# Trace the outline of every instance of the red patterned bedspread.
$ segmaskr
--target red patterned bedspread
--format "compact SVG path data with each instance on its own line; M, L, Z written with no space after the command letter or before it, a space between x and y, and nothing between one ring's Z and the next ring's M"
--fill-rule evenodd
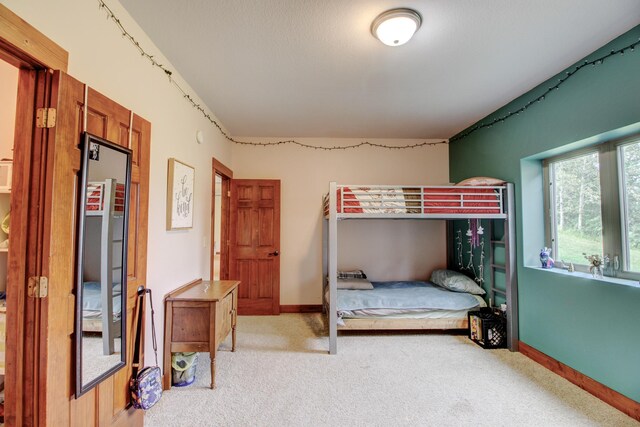
M432 187L340 187L337 191L337 213L371 214L503 214L501 187L438 186ZM325 215L328 215L328 202L325 206Z
M93 211L98 211L103 210L104 202L103 198L104 184L92 183L87 184L87 197L86 210ZM116 184L113 210L117 212L124 212L125 196L125 188L124 184Z

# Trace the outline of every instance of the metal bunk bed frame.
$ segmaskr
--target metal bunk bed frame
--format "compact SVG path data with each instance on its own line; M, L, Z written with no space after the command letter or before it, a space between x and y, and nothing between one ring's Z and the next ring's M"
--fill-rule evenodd
M447 261L450 268L453 264L453 231L452 224L454 220L479 218L477 219L504 220L504 232L502 241L491 240L490 272L491 284L488 296L495 302L496 293L505 297L507 306L507 348L511 351L518 351L518 299L516 265L514 187L513 183L507 183L502 186L489 187L433 186L377 186L339 185L335 182L330 182L328 194L324 196L322 205L324 222L323 231L323 310L328 317L329 337L329 354L337 354L338 315L337 310L338 239L337 220L374 218L379 219L429 219L448 220L447 247ZM349 209L342 188L375 187L383 190L393 188L406 188L419 189L419 208L423 213L357 213L346 213ZM499 203L500 213L452 213L425 213L424 189L455 189L463 192L467 189L497 189L499 194ZM505 265L495 265L493 253L496 245L505 246ZM498 289L495 285L495 270L505 271L505 290ZM342 194L340 210L338 204L338 194ZM325 297L327 288L329 297L327 302ZM380 203L385 204L383 195Z
M116 188L116 179L107 179L102 182L93 182L89 184L100 185L99 201L92 202L88 200L94 196L88 194L85 204L98 206L98 210L86 210L87 218L100 218L100 238L101 250L100 275L102 316L100 320L91 320L83 319L83 325L87 325L85 331L101 331L103 342L103 355L114 354L114 342L116 337L120 336L121 324L121 318L115 321L113 319L113 270L122 270L122 265L113 265L113 243L122 243L122 240L115 240L113 234L113 218L123 214L123 212L117 212L115 196ZM100 326L96 325L100 321Z

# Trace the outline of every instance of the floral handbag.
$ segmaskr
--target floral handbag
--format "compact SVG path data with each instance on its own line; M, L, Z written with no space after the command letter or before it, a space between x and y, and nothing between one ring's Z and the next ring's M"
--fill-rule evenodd
M154 319L154 313L150 289L140 287L138 290L138 313L133 361L132 375L130 382L131 401L133 406L138 409L146 410L152 407L160 398L162 394L162 378L161 371L158 365L157 352L157 346ZM139 370L140 346L144 299L145 293L149 294L148 298L150 303L152 324L152 338L156 364Z

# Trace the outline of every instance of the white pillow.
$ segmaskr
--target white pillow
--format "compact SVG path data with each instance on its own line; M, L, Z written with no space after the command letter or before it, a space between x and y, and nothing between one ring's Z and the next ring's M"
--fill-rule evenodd
M463 274L455 271L443 269L433 270L430 281L437 285L449 290L457 292L463 292L478 295L484 295L486 292L470 278Z
M485 177L473 177L464 180L455 185L462 186L497 186L504 185L505 181L497 178Z
M340 289L363 290L370 290L374 288L370 281L366 279L337 279L337 288Z

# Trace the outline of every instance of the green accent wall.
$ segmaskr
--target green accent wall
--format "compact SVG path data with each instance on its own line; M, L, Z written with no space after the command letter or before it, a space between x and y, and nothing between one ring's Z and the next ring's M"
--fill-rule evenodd
M519 301L519 322L520 340L601 383L640 403L640 284L635 286L601 281L568 273L557 273L539 268L538 252L544 245L544 225L541 158L611 139L640 133L640 45L634 51L610 57L600 65L585 67L562 85L526 111L503 122L481 130L450 144L450 175L453 182L474 176L493 176L515 183ZM557 83L559 78L585 60L591 60L640 40L640 25L479 122L483 123L519 108Z

